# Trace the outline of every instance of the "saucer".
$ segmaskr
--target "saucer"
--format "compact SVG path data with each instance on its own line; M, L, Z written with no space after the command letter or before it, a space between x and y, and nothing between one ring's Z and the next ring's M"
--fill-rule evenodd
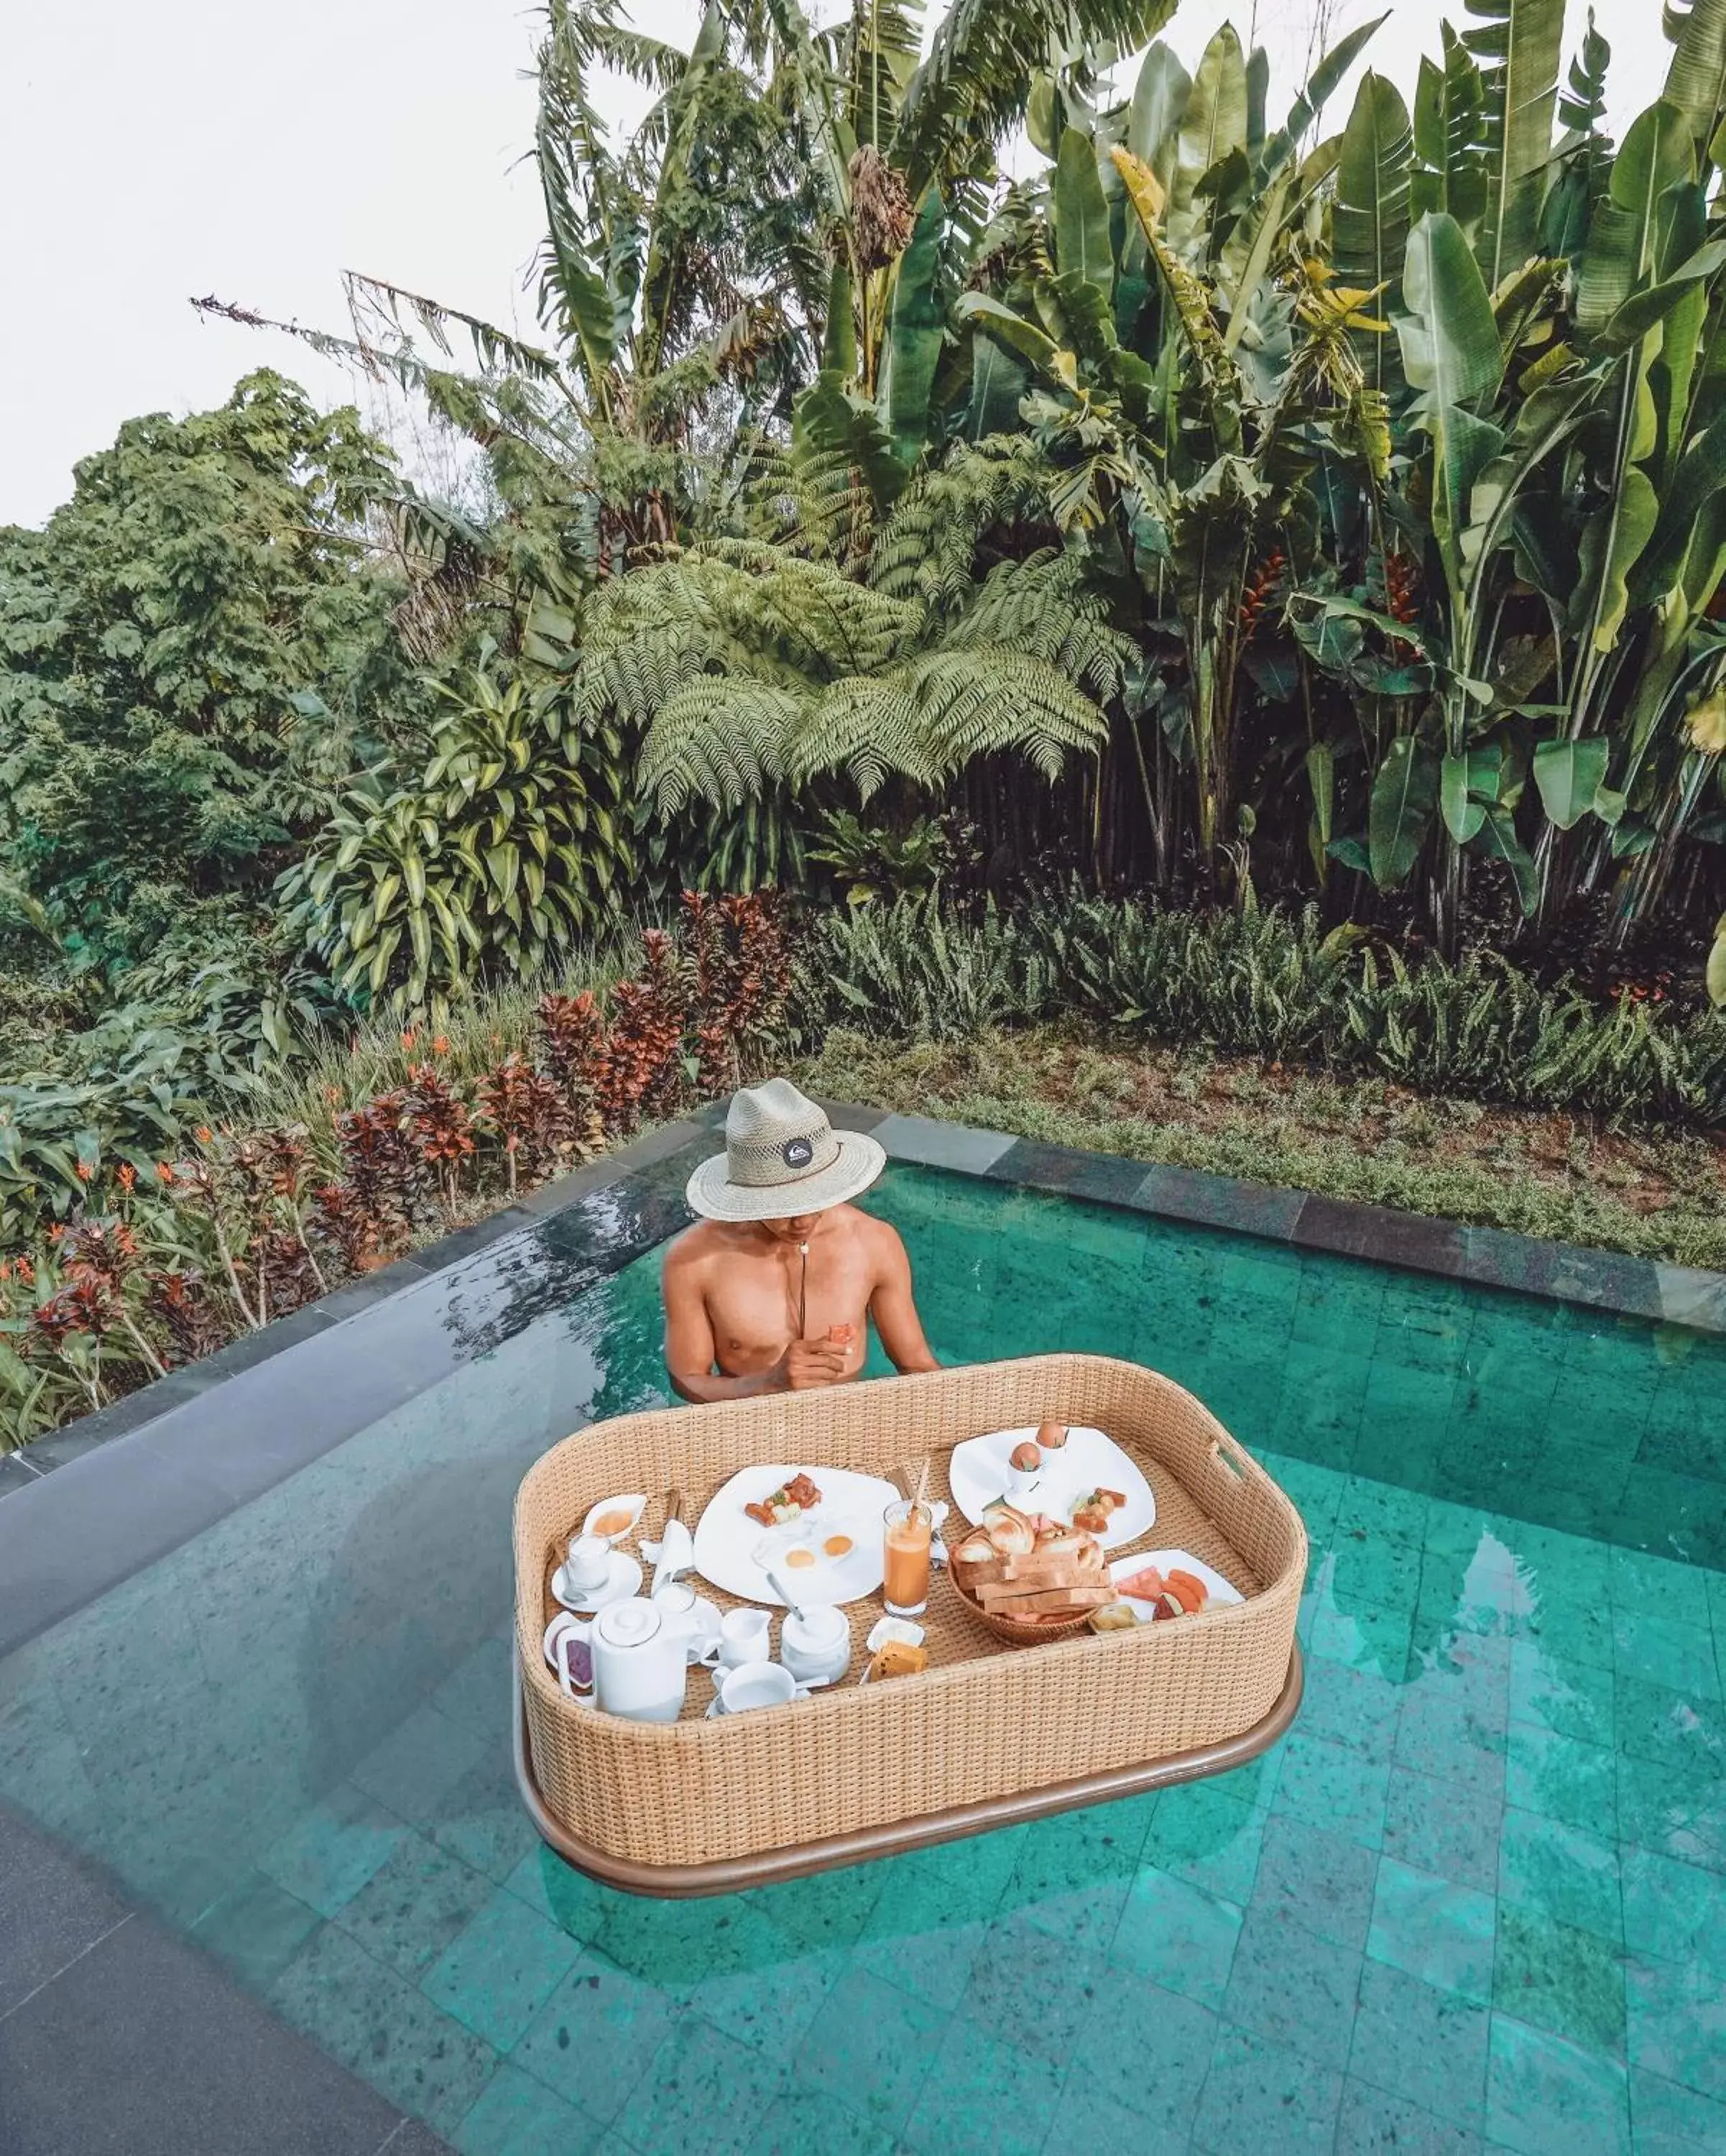
M564 1567L561 1564L553 1574L551 1584L553 1596L566 1609L585 1617L611 1603L633 1596L642 1584L643 1573L639 1563L621 1552L613 1551L607 1582L597 1589L571 1589L566 1584Z

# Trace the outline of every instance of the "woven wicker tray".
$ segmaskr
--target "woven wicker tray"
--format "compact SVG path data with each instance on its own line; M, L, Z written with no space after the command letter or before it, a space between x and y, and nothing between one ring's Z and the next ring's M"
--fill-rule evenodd
M1305 1571L1306 1535L1291 1502L1197 1400L1170 1381L1134 1364L1092 1356L1048 1356L712 1407L659 1411L600 1423L561 1442L531 1468L518 1491L515 1520L520 1715L517 1758L524 1796L545 1836L581 1867L633 1892L713 1892L1227 1767L1266 1748L1291 1720L1300 1692L1294 1624ZM1132 1549L1182 1545L1227 1577L1247 1599L1177 1622L1014 1648L981 1625L938 1571L925 1619L932 1666L923 1676L859 1688L854 1681L786 1707L708 1722L711 1685L694 1674L684 1718L673 1725L636 1723L573 1704L561 1692L540 1649L554 1603L548 1582L568 1537L593 1501L623 1490L684 1491L690 1521L730 1475L756 1460L847 1466L885 1476L930 1459L931 1490L945 1497L947 1455L966 1437L1051 1418L1101 1427L1136 1459L1156 1494L1157 1521ZM851 1607L855 1646L881 1613L878 1594ZM656 1534L664 1505L656 1494L641 1531Z

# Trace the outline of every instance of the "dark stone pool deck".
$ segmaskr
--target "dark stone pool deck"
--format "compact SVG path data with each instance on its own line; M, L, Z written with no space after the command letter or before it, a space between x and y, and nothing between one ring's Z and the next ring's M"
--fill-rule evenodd
M0 1461L0 1658L601 1279L621 1270L688 1222L682 1189L694 1160L712 1149L722 1108L664 1127L469 1227ZM0 2152L23 2156L423 2156L443 2143L289 2030L200 1952L166 1933L93 1871L0 1808ZM974 1129L933 1119L828 1104L836 1124L875 1132L891 1158L1659 1322L1726 1335L1726 1276Z

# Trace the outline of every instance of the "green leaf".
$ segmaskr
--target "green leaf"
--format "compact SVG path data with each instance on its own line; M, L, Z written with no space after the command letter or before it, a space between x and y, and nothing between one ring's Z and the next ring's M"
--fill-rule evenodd
M1565 9L1564 0L1467 0L1468 12L1488 27L1465 31L1463 41L1488 66L1482 75L1486 96L1488 198L1480 242L1479 264L1488 289L1495 288L1534 254L1542 192L1552 150L1552 117L1560 65Z
M1599 568L1603 589L1594 643L1597 650L1609 651L1616 642L1629 606L1628 578L1651 540L1659 521L1660 505L1653 485L1640 465L1630 465L1621 473L1616 513L1609 524L1610 547Z
M1639 341L1691 293L1695 283L1710 279L1726 260L1726 242L1714 241L1695 250L1669 277L1631 295L1620 305L1601 331L1599 341L1605 350L1621 350Z
M1609 742L1598 736L1574 740L1550 741L1539 744L1534 752L1534 778L1549 819L1560 829L1569 830L1589 812L1606 778L1610 752Z
M848 260L842 255L834 261L830 277L827 316L820 367L848 380L856 376L858 365L852 280Z
M1504 862L1511 875L1524 916L1531 917L1539 902L1539 875L1533 860L1518 838L1509 809L1495 806L1488 809L1486 822L1478 837L1478 850L1488 857Z
M1233 150L1247 150L1248 131L1248 90L1244 56L1239 38L1232 24L1225 22L1207 43L1182 113L1169 198L1171 235L1191 222L1198 182Z
M1159 41L1147 50L1134 87L1125 135L1125 146L1134 157L1150 167L1165 191L1170 183L1178 128L1192 85L1191 77L1175 53Z
M1059 377L1060 347L1043 330L990 295L969 290L960 295L955 306L956 317L997 338L1039 371Z
M1596 208L1577 279L1576 316L1579 330L1588 337L1600 336L1631 295L1656 275L1660 228L1660 204L1667 190L1693 177L1693 150L1684 116L1673 105L1657 101L1633 121L1611 162L1607 199Z
M1687 8L1667 8L1668 36L1675 34L1676 46L1662 94L1663 100L1683 114L1699 151L1712 143L1726 106L1726 0L1693 0Z
M1405 880L1417 858L1432 824L1438 795L1438 759L1429 746L1409 735L1392 742L1373 782L1369 807L1368 829L1370 867L1374 881L1382 888L1394 887Z
M1018 357L993 336L979 331L971 339L972 386L965 429L969 439L978 442L991 434L1012 433L1017 427L1027 382L1027 371Z
M1466 844L1478 834L1486 817L1486 805L1471 797L1468 783L1468 757L1466 753L1443 756L1441 769L1441 803L1445 824L1452 839L1459 844Z
M1406 107L1394 85L1370 69L1362 78L1341 141L1333 218L1333 258L1338 277L1347 285L1369 290L1385 287L1387 305L1395 298L1410 233L1411 123ZM1401 387L1396 353L1390 338L1374 333L1360 337L1355 346L1371 389L1382 394Z
M1062 135L1053 187L1053 217L1058 267L1063 276L1079 275L1098 288L1106 297L1112 294L1114 267L1110 238L1109 210L1099 172L1095 146L1088 136L1069 126Z
M928 436L930 417L930 395L943 338L943 314L937 288L945 207L939 187L930 183L921 203L909 244L900 259L896 275L887 347L884 390L887 424L896 454L906 467L915 462Z
M1442 23L1442 65L1421 57L1413 110L1413 146L1421 167L1411 177L1411 203L1415 216L1430 210L1446 210L1467 228L1475 225L1485 212L1488 187L1483 136L1485 98L1479 68L1447 22Z
M1726 1007L1726 914L1723 914L1717 922L1712 943L1705 965L1704 977L1706 990L1711 1003L1717 1008Z
M1410 386L1421 393L1429 412L1467 405L1496 394L1503 377L1504 358L1487 288L1460 224L1447 213L1427 213L1410 235L1403 281L1409 312L1396 316L1396 329Z

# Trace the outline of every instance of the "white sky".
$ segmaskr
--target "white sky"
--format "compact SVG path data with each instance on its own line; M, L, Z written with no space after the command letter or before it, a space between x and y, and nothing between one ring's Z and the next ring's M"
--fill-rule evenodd
M356 397L348 376L289 339L199 319L186 302L206 293L335 330L344 328L338 274L346 266L375 273L506 325L532 326L522 283L538 234L532 172L519 161L530 137L535 13L516 0L302 0L290 11L222 0L84 0L79 7L39 3L8 9L0 41L0 274L7 332L0 341L0 522L40 523L70 491L73 462L109 443L123 418L154 409L182 413L221 403L240 374L272 364L329 403ZM1186 0L1166 35L1190 64L1226 16L1270 49L1273 124L1300 86L1315 0ZM1595 18L1614 47L1611 103L1616 131L1657 95L1668 59L1656 0L1596 0ZM1419 53L1437 51L1440 0L1400 0L1364 59L1411 92ZM696 0L636 0L640 26L686 43L696 21ZM1375 11L1374 0L1331 0L1332 38ZM1570 0L1566 55L1580 39L1585 8ZM1332 127L1346 114L1351 83L1328 111ZM624 91L619 113L639 110L636 92Z

